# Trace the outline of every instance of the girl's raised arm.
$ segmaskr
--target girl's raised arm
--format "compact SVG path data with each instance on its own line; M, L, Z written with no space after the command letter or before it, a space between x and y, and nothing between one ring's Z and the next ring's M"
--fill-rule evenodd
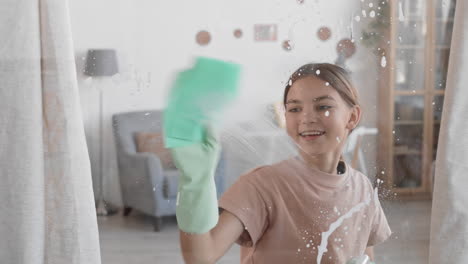
M190 264L213 264L220 259L242 234L244 230L244 226L236 216L227 211L223 211L220 216L217 225L207 233L199 234L187 233L181 230L180 231L180 244L182 253L185 263Z
M172 154L175 163L180 172L176 212L177 220L180 231L180 241L183 257L186 263L193 264L208 264L215 263L232 245L242 234L244 227L240 220L232 214L227 211L223 211L219 217L216 189L214 178L214 173L219 160L220 148L217 137L209 127L205 132L204 140L201 142L194 142L188 145L177 147L171 149Z

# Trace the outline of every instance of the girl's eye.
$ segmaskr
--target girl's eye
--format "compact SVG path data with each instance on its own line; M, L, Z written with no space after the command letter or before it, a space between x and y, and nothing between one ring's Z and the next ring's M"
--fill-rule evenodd
M300 110L300 108L291 108L287 111L290 112L299 112Z
M327 110L333 107L331 106L326 105L322 105L317 107L319 108L317 109L322 110Z

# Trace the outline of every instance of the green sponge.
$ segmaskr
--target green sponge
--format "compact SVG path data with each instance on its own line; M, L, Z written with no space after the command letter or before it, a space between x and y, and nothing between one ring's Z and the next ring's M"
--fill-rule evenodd
M202 142L205 135L204 128L209 124L215 122L226 105L235 99L238 93L238 86L241 68L238 64L230 63L214 59L203 57L198 57L193 68L179 73L170 92L168 105L164 112L163 121L163 126L166 148L172 148L186 146L196 142Z

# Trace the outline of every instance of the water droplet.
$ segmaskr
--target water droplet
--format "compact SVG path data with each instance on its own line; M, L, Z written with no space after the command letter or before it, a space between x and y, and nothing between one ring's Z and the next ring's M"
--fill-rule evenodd
M392 132L394 135L396 133L394 129Z
M290 79L288 84L289 84L290 87L292 84L292 80Z
M316 70L316 74L319 75L320 74L320 70Z
M326 110L325 115L327 118L330 114L330 112L328 111L327 112Z
M384 69L386 67L387 63L386 56L382 56L381 61L381 65Z
M310 244L307 244L306 247L309 248L310 246Z
M298 253L299 252L302 250L298 249Z
M325 85L328 86L331 84L328 82L326 82Z
M385 170L384 172L382 169L381 174L385 174Z
M365 10L362 10L362 15L364 18L367 17L367 14Z
M359 22L361 20L360 16L355 16L354 20L355 18L355 21Z
M341 141L339 137L336 137L337 142L340 143Z
M369 7L373 7L373 3L369 3L368 7L369 5Z
M369 14L370 17L373 18L375 17L375 12L373 9Z

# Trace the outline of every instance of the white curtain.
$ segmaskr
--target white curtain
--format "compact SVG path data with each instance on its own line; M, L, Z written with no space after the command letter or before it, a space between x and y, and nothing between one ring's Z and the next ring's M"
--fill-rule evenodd
M465 0L457 1L448 77L448 81L446 91L436 164L435 185L433 200L431 226L430 263L436 264L447 263L468 263L468 5Z
M0 176L0 263L25 264L66 264L100 264L99 242L91 179L90 166L79 102L67 0L1 0L0 5Z

